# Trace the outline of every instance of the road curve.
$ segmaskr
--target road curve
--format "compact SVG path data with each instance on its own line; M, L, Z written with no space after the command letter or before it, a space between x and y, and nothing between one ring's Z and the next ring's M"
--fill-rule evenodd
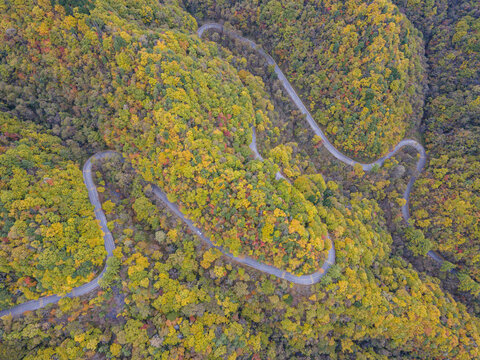
M344 155L332 145L306 108L285 76L272 57L250 40L228 31L224 30L223 25L215 23L209 23L202 26L198 29L197 33L200 38L205 31L212 29L225 33L247 44L265 58L269 65L274 65L274 70L285 89L299 109L305 116L314 133L322 138L324 145L331 154L339 160L350 165L360 164L365 171L371 170L375 165L380 166L389 158L393 156L401 149L407 146L412 147L419 152L420 156L416 166L417 174L411 178L404 193L405 205L401 207L404 220L408 223L409 215L409 196L414 183L426 164L426 154L423 146L414 140L403 140L390 152L385 156L369 164L360 163ZM317 283L335 262L335 250L333 242L329 237L330 249L326 260L319 271L308 275L298 276L269 265L259 262L247 256L236 257L220 246L214 245L192 221L184 216L176 204L169 201L165 193L157 186L152 184L153 193L159 199L197 235L207 244L218 249L226 256L239 263L297 284L310 285ZM119 153L107 150L95 154L86 161L83 168L83 176L90 200L94 207L94 212L104 234L104 245L107 252L107 259L112 256L115 245L113 237L107 226L107 221L100 202L98 193L92 177L92 161L118 157L123 159ZM106 264L101 273L93 280L81 286L75 288L64 296L54 295L43 297L37 300L32 300L5 310L0 311L0 318L8 315L17 316L27 311L34 311L52 303L56 303L62 298L67 297L71 298L84 295L99 287L99 282L103 277L106 270ZM252 140L249 146L257 159L264 160L257 150L255 129L252 125ZM444 260L436 253L431 251L427 254L437 262L441 264ZM276 179L283 179L290 183L281 173L277 171Z
M117 154L116 152L110 151L105 151L94 155L86 161L83 167L83 177L88 193L90 201L94 206L94 212L103 232L104 244L107 254L107 258L112 256L115 246L113 237L107 226L107 221L101 205L96 187L93 181L91 170L92 166L92 160L105 159ZM102 279L106 269L106 264L104 268L96 278L89 282L73 289L64 296L54 295L43 297L37 300L32 300L2 311L0 313L0 317L8 315L16 316L28 311L34 311L52 303L57 303L63 297L67 297L71 298L87 294L98 287L99 280Z
M241 256L237 257L230 253L221 246L214 245L192 221L184 216L176 204L169 201L166 195L158 186L151 184L155 196L160 200L199 237L210 246L218 249L226 256L230 258L234 261L297 284L306 285L310 285L318 282L335 262L335 251L332 240L328 238L330 242L330 249L326 260L319 271L308 275L298 276L270 265L259 262L254 259L247 256ZM97 189L94 183L92 175L92 161L106 159L116 157L123 159L122 155L114 151L107 150L95 154L86 161L83 168L83 177L85 185L87 189L90 201L94 206L94 210L95 216L98 221L103 232L104 244L107 254L107 259L112 256L115 245L113 237L107 226L107 219L102 209ZM37 300L32 300L2 311L0 311L0 318L9 315L16 316L28 311L34 311L52 303L56 303L63 297L75 297L87 294L99 287L99 280L101 280L106 270L106 264L101 273L93 280L81 286L75 288L64 296L54 295L43 297ZM253 153L256 159L263 160L257 149L255 128L252 126L252 140L249 146ZM281 178L289 182L279 171L276 175L277 180Z
M270 65L274 66L274 70L278 78L289 95L299 110L305 117L313 132L321 138L326 149L336 158L342 162L351 166L358 164L361 165L364 171L369 171L375 166L382 166L386 160L392 157L404 147L413 147L420 155L416 165L416 172L411 178L403 195L406 202L401 209L404 221L408 224L410 218L409 209L409 201L410 195L413 185L424 168L427 160L425 149L421 144L412 139L406 139L399 142L392 151L383 157L371 163L366 164L356 161L345 155L335 148L318 125L295 91L278 65L275 60L253 41L230 31L224 29L223 25L218 23L206 23L197 30L197 35L201 38L206 30L215 30L224 33L246 44L259 53L266 61ZM433 251L429 251L427 255L441 265L444 261L440 255Z

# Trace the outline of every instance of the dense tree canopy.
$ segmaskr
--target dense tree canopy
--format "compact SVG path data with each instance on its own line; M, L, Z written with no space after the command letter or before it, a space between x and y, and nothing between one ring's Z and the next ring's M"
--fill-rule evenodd
M195 26L195 20L184 13L176 17L185 21L172 23L173 15L165 23L179 30L167 30L159 14L181 11L172 6L165 6L152 1L146 3L101 1L89 15L78 13L74 16L66 15L63 8L42 1L36 6L24 4L25 12L30 6L32 16L19 17L20 6L8 9L3 23L5 28L17 24L14 37L4 33L3 74L4 91L9 93L4 106L20 116L28 116L29 106L37 109L39 87L62 94L63 103L52 94L38 111L52 107L53 127L62 133L69 128L59 117L58 107L79 109L65 138L98 146L100 140L93 124L100 129L105 143L124 152L146 180L158 184L216 244L224 246L235 255L247 255L297 274L313 273L321 266L329 245L324 243L326 229L315 207L284 180L275 180L276 166L271 162L254 160L248 145L251 140L251 125L261 129L268 120L267 111L272 105L264 101L256 101L250 91L253 86L245 86L234 68L215 56L217 47L200 42L197 37L184 33ZM26 88L32 89L32 104L28 106L21 100ZM35 54L41 64L34 67L24 54ZM51 119L48 113L37 113L34 117ZM148 7L152 10L151 18L143 15ZM36 71L37 66L41 68L42 76ZM23 20L26 27L19 27Z
M233 27L258 40L274 57L301 94L305 104L309 106L316 121L323 127L335 146L345 152L361 158L378 158L399 142L420 121L423 105L424 61L420 34L390 1L307 1L303 2L270 0L262 1L243 0L231 2L213 3L209 1L187 0L188 8L197 16L206 20L220 18L231 23Z
M53 1L0 0L0 110L18 117L0 116L0 299L4 308L42 294L61 293L92 278L105 259L102 239L83 184L79 164L96 149L112 148L121 152L126 159L94 164L93 175L116 246L98 290L82 298L69 298L19 318L0 318L0 358L52 359L123 358L292 359L296 358L423 359L479 359L480 323L474 303L467 308L442 287L439 280L415 269L400 254L393 240L404 199L399 195L416 155L406 153L367 174L362 169L333 165L316 137L305 135L306 129L272 74L253 53L243 53L215 35L219 43L198 39L196 20L176 1L137 0ZM202 18L222 18L262 43L278 60L336 146L359 157L379 157L417 125L423 110L424 64L421 35L390 1L234 1L187 1L183 2L193 15ZM470 1L452 7L454 21L448 23L444 0L430 2L400 1L413 20L426 19L422 29L428 41L427 56L433 67L424 124L431 165L416 187L412 213L414 226L404 230L409 252L422 256L433 246L468 266L460 275L461 289L477 292L478 186L478 11ZM152 184L157 185L217 244L297 274L311 273L321 266L330 243L326 240L327 232L336 246L336 262L320 283L305 288L228 261L217 249L208 249L152 193ZM252 125L256 127L264 161L255 160L250 148ZM290 182L274 176L280 169Z
M30 299L36 299L40 296L56 294L65 294L73 288L93 279L103 264L106 253L101 231L93 212L78 164L68 160L71 154L61 143L60 139L45 132L38 126L20 122L0 113L0 239L0 276L2 280L0 287L0 308L9 308L16 302L20 303Z
M427 101L425 121L425 142L431 158L430 165L416 186L413 205L417 208L414 213L415 225L422 229L440 251L476 281L480 282L480 186L480 102L480 4L474 1L461 1L447 5L444 1L438 0L429 3L422 8L408 2L405 11L420 23L428 24L426 34L429 38L427 50L429 64L432 70L429 75L430 92ZM480 289L478 285L468 289L472 285L464 284L467 290L474 290L478 295Z

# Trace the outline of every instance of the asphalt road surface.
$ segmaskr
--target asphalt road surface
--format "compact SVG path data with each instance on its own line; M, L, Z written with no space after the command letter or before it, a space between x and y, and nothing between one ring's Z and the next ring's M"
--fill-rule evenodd
M285 89L302 114L304 114L313 132L321 138L325 147L333 156L344 163L351 165L360 164L365 171L371 170L375 165L382 166L386 159L390 158L404 147L413 147L420 155L416 167L416 172L409 181L403 196L407 203L402 207L403 218L407 222L410 217L409 212L409 199L412 187L418 176L424 169L426 162L426 154L422 145L416 141L409 139L403 140L390 152L385 156L369 164L364 164L356 161L343 154L334 147L317 124L273 58L260 48L252 41L231 32L225 31L221 24L211 23L200 27L197 32L200 38L206 30L213 30L223 32L247 44L265 58L268 64L274 66L274 70ZM169 202L164 191L152 184L154 194L158 198L199 237L210 246L217 248L226 256L237 262L296 284L307 285L315 284L326 274L328 270L335 262L335 247L329 236L330 248L327 258L320 270L312 274L297 276L270 265L265 264L247 256L241 256L237 257L227 251L223 247L214 245L192 221L184 216L176 204ZM105 151L94 154L84 165L83 170L84 182L88 190L89 198L95 209L95 215L102 228L105 248L107 252L107 258L112 256L115 245L113 237L107 226L107 221L99 199L98 193L91 174L92 161L105 159L113 157L122 157L119 153L112 151ZM39 309L49 304L58 302L62 297L56 295L52 295L18 305L0 312L0 317L8 315L16 316L25 312ZM98 282L104 276L105 267L96 279L74 289L63 297L75 297L84 295L99 287ZM249 146L254 154L256 159L263 160L257 149L255 128L252 126L252 140ZM441 264L444 260L436 253L431 251L427 254L437 262ZM275 177L290 182L279 171Z

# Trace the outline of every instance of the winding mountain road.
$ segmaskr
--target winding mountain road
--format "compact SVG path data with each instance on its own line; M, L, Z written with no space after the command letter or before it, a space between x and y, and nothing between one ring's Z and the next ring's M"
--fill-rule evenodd
M360 164L365 171L369 171L376 165L380 166L404 147L412 147L419 152L420 156L416 166L416 173L410 180L403 196L407 203L402 208L403 219L408 222L409 216L409 196L414 183L426 164L426 154L423 146L414 140L403 140L390 152L385 156L370 164L359 163L343 154L332 145L315 121L273 58L260 48L252 41L236 34L225 30L221 24L211 23L201 26L197 32L200 39L206 30L214 30L223 32L247 44L265 58L268 64L274 66L274 70L285 89L300 111L305 115L308 122L315 134L321 137L326 148L333 156L344 163L351 165ZM184 216L176 204L169 201L165 193L158 187L152 184L154 195L159 199L198 236L207 244L218 249L226 256L237 262L296 284L311 285L318 282L335 262L335 250L333 242L329 237L330 249L326 260L319 271L309 275L297 276L270 265L259 262L252 258L245 256L234 256L222 247L214 245L192 221ZM107 258L112 257L115 246L113 237L107 226L107 221L100 202L98 193L92 177L92 161L118 157L122 158L120 154L114 151L104 151L95 154L85 162L83 169L83 176L90 200L94 207L94 212L104 234L104 245L107 252ZM71 298L84 295L99 287L99 281L103 278L106 268L104 268L97 278L75 289L63 296L55 295L43 297L37 300L29 301L6 310L0 311L0 317L9 315L16 316L28 311L33 311L52 303L56 303L63 297ZM257 159L264 160L257 150L255 129L252 125L252 140L249 146ZM438 263L444 262L439 255L431 251L427 254ZM275 178L291 182L278 171Z
M281 82L284 88L300 111L305 117L313 132L321 138L326 149L336 158L342 162L351 166L358 164L361 165L364 171L370 171L375 166L382 166L386 160L392 157L404 147L410 147L415 149L420 155L416 165L416 172L411 178L403 195L406 202L401 209L404 220L407 224L410 217L409 210L409 201L410 195L413 185L424 168L427 160L425 149L421 144L414 140L410 139L406 139L401 141L385 156L371 163L366 164L358 162L341 153L338 149L335 148L315 121L280 68L273 58L254 42L235 33L224 29L223 25L218 23L206 23L197 30L197 35L201 38L206 30L214 30L223 33L248 45L264 58L268 65L274 66L274 71ZM427 255L440 264L444 261L435 251L429 251Z
M115 245L113 237L107 226L107 221L100 202L98 193L92 177L92 160L96 160L105 159L114 156L119 156L115 151L104 151L94 155L85 162L83 169L83 177L88 193L90 201L94 206L94 212L103 232L104 244L107 254L107 258L112 256ZM99 287L98 281L102 279L106 269L106 264L101 273L93 280L81 286L75 288L64 296L54 295L43 297L37 300L32 300L2 311L0 313L0 317L8 315L16 316L28 311L34 311L52 303L57 303L63 297L67 297L71 298L87 294Z

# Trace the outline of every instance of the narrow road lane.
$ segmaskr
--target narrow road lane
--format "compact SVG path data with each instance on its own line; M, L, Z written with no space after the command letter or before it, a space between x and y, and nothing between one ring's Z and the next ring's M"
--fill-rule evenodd
M406 139L399 142L392 151L383 157L371 163L366 164L358 162L341 153L338 149L335 148L313 118L311 114L300 99L296 92L274 59L255 43L251 40L230 31L225 30L222 24L216 23L208 23L201 26L197 31L197 35L201 38L206 31L211 30L216 30L236 39L248 45L264 58L268 64L274 66L274 70L278 78L281 82L285 90L289 95L301 113L306 116L307 121L314 133L321 138L326 149L336 158L342 162L351 166L356 164L360 164L364 171L370 171L375 165L382 166L386 160L392 157L404 147L412 147L418 152L420 156L416 165L416 172L409 181L403 196L406 202L401 209L404 220L407 224L410 218L409 209L409 203L410 195L413 185L424 168L427 160L425 149L421 144L412 139ZM427 255L441 265L444 261L440 255L433 251L429 251Z
M233 33L224 31L222 24L211 23L201 26L196 33L201 38L205 31L213 29L227 34L247 44L265 58L269 65L274 65L276 74L287 92L298 108L305 116L314 133L322 138L324 144L328 151L339 160L350 165L360 164L365 171L369 171L376 165L380 166L404 147L412 147L419 152L420 156L416 166L417 174L411 177L403 196L407 203L402 208L403 219L408 222L409 216L409 201L410 193L414 183L426 164L426 154L422 145L411 139L403 140L390 152L385 156L369 164L360 163L344 155L332 145L306 108L285 76L272 57L250 40ZM186 218L177 205L168 201L166 194L156 185L152 185L155 196L159 199L198 236L207 244L218 249L226 256L234 261L297 284L310 285L317 283L326 274L328 270L335 262L335 247L329 236L330 248L327 259L319 271L308 275L298 276L269 265L259 262L249 257L235 257L222 247L214 245L192 221ZM89 198L94 207L94 212L104 234L104 243L107 254L107 258L113 255L115 245L113 237L107 226L107 221L100 202L98 193L92 177L92 161L122 156L114 151L104 151L95 154L84 164L83 171L84 182L87 188ZM0 312L0 317L11 314L13 316L19 315L26 311L31 311L39 309L49 304L58 302L62 297L56 295L52 295L18 305ZM96 279L76 288L63 297L77 297L88 293L99 287L98 283L105 273L105 267ZM254 154L256 159L263 160L257 149L255 128L252 126L252 140L249 146ZM441 264L443 260L439 255L431 251L427 254L437 262ZM289 182L279 171L275 178L281 178Z

